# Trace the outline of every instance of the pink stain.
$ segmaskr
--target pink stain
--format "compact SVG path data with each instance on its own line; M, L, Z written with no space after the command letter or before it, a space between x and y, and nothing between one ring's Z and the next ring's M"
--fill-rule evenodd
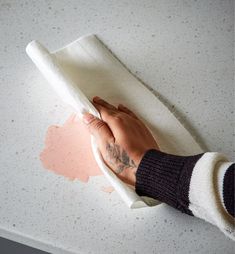
M104 187L104 185L101 189L102 191L110 194L111 193L114 191L114 188L111 186Z
M103 175L97 164L94 158L90 142L90 135L84 124L80 121L76 119L76 115L72 114L63 126L50 126L47 131L44 150L40 153L40 158L44 167L49 170L73 180L74 179L79 179L80 181L87 182L90 176L94 176Z

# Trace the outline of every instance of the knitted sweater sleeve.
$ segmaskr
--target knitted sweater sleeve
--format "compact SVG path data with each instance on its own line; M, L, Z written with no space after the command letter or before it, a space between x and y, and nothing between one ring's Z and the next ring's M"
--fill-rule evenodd
M234 180L235 164L227 160L222 154L218 153L209 152L202 154L191 156L176 156L151 149L145 153L138 167L136 174L136 192L140 195L154 198L166 203L175 208L183 212L203 219L215 225L229 237L235 240L234 201Z

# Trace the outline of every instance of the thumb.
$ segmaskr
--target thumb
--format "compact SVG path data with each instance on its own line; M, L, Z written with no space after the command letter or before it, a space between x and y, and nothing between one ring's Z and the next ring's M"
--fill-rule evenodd
M106 123L93 115L89 113L85 113L83 116L83 121L87 127L91 135L92 134L98 142L98 145L106 144L106 142L112 140L110 139L114 139L113 135L110 129Z

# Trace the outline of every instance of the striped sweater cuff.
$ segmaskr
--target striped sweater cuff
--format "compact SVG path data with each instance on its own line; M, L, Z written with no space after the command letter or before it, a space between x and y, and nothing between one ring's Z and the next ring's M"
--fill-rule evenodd
M188 209L189 203L189 188L192 171L196 163L201 157L203 154L193 156L189 156L185 157L173 155L165 153L152 149L146 152L141 161L138 167L136 174L136 191L138 195L144 196L148 196L157 199L170 205L187 214L192 215L192 212Z

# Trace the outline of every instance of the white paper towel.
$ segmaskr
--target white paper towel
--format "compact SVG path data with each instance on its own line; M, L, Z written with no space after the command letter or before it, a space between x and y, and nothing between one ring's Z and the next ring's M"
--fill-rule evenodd
M166 107L137 79L120 63L95 35L89 35L81 38L54 52L50 52L37 41L32 41L26 48L27 53L38 68L59 95L65 102L73 107L80 117L86 111L91 113L100 118L99 112L95 108L89 100L94 96L97 95L107 100L113 104L122 103L134 110L149 127L157 141L162 151L174 154L183 155L190 155L203 152L200 147L193 138ZM93 137L91 137L92 149L96 160L100 168L111 184L120 195L124 202L131 208L138 208L146 206L151 206L159 204L159 202L150 198L138 196L134 190L124 183L108 168L104 162Z

